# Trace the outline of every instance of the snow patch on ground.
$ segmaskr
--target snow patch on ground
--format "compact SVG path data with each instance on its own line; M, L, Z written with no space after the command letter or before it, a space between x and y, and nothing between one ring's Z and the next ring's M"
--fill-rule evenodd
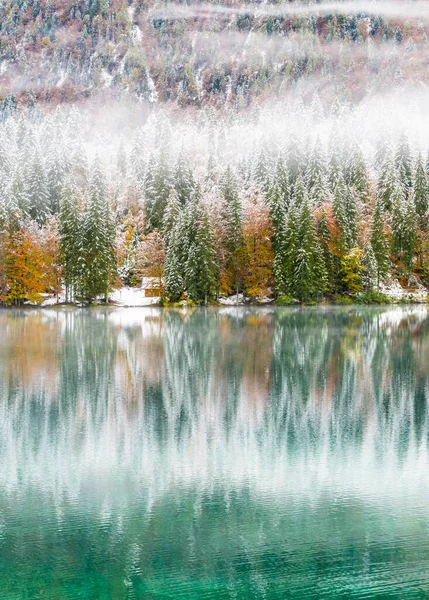
M140 288L123 287L123 288L116 290L109 295L109 300L119 306L126 306L130 307L155 305L159 303L160 299L159 297L145 297L145 291Z
M229 306L240 305L244 305L248 300L244 295L240 293L238 296L235 293L233 296L225 297L220 297L219 299L219 303L223 305Z
M384 294L392 300L395 301L407 300L412 302L423 303L428 301L428 292L421 283L417 282L415 287L408 289L401 286L398 280L393 278L388 280L380 285L379 291Z

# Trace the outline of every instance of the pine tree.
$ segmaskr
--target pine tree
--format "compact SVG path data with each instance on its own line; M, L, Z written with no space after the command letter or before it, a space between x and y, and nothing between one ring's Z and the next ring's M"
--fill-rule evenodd
M77 191L71 183L67 182L62 192L60 209L59 222L60 253L63 266L64 282L66 289L66 301L72 299L75 288L78 283L82 265L82 222Z
M410 271L417 242L417 217L413 199L406 196L400 184L396 186L392 201L391 221L392 235L392 252L399 256L403 259L406 270Z
M414 177L413 196L415 207L419 220L419 225L422 230L426 230L427 226L427 222L429 205L429 184L421 155L418 155Z
M369 180L366 163L361 150L356 146L355 146L349 158L348 173L348 185L353 189L354 189L359 199L364 203L368 201L370 193L369 192Z
M223 217L225 225L225 237L226 259L223 271L224 278L223 287L235 291L237 295L237 299L242 286L242 281L244 268L243 259L244 242L243 237L242 214L242 208L235 179L229 166L228 166L221 183L221 191L223 198Z
M30 200L28 188L26 181L19 166L18 166L13 174L11 184L9 191L11 204L17 208L24 217L29 217L31 212L30 205Z
M329 192L328 187L327 174L328 172L325 158L320 147L320 143L318 140L314 147L308 169L306 175L306 184L310 200L313 206L320 206L327 201Z
M305 172L306 163L306 159L302 150L302 146L297 140L296 138L291 138L287 146L286 153L286 167L289 175L290 185L294 186L299 176Z
M299 300L304 302L312 300L322 295L326 289L327 281L326 269L324 263L320 247L317 240L316 230L314 218L311 212L309 203L307 199L303 206L299 216L299 243L293 268L293 282L294 294Z
M371 229L371 237L370 241L377 265L376 282L377 288L382 280L385 278L389 271L390 265L390 259L389 246L386 234L385 226L383 218L382 205L382 200L378 199L375 207Z
M172 176L168 159L166 152L162 151L157 158L152 156L149 162L145 178L145 206L147 218L150 230L161 227L164 213L172 187Z
M364 269L362 276L362 281L364 288L367 292L371 291L377 283L378 275L378 266L376 258L370 240L365 245L362 260L362 265Z
M165 292L166 296L171 302L175 302L179 301L184 291L184 284L182 272L182 266L180 258L179 235L179 222L174 229L170 233L165 262L164 274L165 284Z
M57 145L55 145L48 158L47 165L47 179L49 198L49 214L58 214L60 209L61 193L63 187L65 175L65 161Z
M43 224L50 213L50 208L48 182L45 170L45 166L41 157L39 150L37 150L29 167L28 174L27 172L28 180L29 210L31 218L38 222L39 224Z
M403 132L400 137L397 144L395 154L395 165L398 172L400 181L405 188L411 188L412 184L412 159L410 147L405 133Z
M307 198L307 190L304 181L303 176L299 175L295 183L292 194L293 199L297 208L302 208L304 203Z
M294 200L292 200L289 209L286 222L282 229L280 229L281 234L277 242L277 246L274 257L273 271L276 288L279 294L288 294L292 295L294 292L294 269L296 261L296 256L299 245L299 239L298 235L299 229L299 211Z
M216 290L217 272L216 254L213 231L206 210L200 205L199 210L195 239L191 244L185 268L185 275L186 289L190 298L196 302L206 302L213 298Z
M340 253L347 253L357 245L357 229L358 211L355 198L346 185L341 175L334 194L332 207L339 228L340 234L339 240L340 244Z
M390 210L392 205L392 199L394 192L397 178L393 161L387 158L382 165L379 171L377 186L377 196L382 202L383 208L386 210Z
M106 301L109 286L114 274L115 264L114 241L114 221L108 198L107 188L98 157L93 164L89 189L83 220L82 233L82 266L78 291L80 299L89 302L96 300L98 296L103 295Z
M181 206L176 189L172 189L169 196L166 207L163 217L163 230L165 238L168 240L171 232L179 221L179 217L181 213Z
M335 290L336 278L337 273L340 267L335 265L335 259L331 251L331 247L333 242L331 236L328 223L328 216L325 207L322 207L322 211L317 226L317 233L319 240L319 244L322 253L327 275L327 283L326 292L332 292Z
M180 204L183 206L189 201L195 189L196 185L192 171L188 161L183 152L181 152L177 160L174 171L174 184Z

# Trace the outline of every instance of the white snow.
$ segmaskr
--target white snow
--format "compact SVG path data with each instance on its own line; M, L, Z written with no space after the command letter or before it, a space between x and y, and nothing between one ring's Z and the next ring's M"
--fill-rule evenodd
M140 288L123 287L123 288L116 290L109 295L109 300L120 306L127 306L131 307L142 306L150 306L158 303L160 299L159 297L145 297L145 291Z
M228 297L220 297L219 299L219 303L225 305L229 306L238 305L244 305L246 300L243 294L239 293L241 294L238 294L238 300L236 294L233 295Z
M393 301L408 300L414 302L426 302L428 299L428 291L420 284L418 288L411 290L402 287L397 279L393 278L379 285L380 286L379 291L389 297Z

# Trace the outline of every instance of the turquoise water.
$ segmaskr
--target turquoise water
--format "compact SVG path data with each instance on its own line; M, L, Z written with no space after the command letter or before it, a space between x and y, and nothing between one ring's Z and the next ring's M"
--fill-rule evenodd
M0 312L0 599L158 599L429 598L429 312L425 307L395 308L269 309L222 308L187 312L152 308L104 310L4 310Z

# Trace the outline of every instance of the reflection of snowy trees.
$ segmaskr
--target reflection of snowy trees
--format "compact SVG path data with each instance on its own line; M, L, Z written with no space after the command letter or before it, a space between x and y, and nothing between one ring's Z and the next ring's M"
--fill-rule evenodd
M209 582L229 587L224 598L245 595L263 599L265 592L295 590L305 595L322 572L326 581L335 576L338 558L353 543L351 562L356 569L355 588L368 584L362 560L390 561L409 570L409 551L425 547L425 512L403 519L403 506L426 505L428 460L427 369L429 350L429 320L425 309L250 310L230 308L183 312L157 310L1 312L0 321L3 337L0 367L0 483L3 490L0 511L6 525L1 538L12 551L8 563L0 562L2 589L24 594L24 585L36 585L37 577L10 577L3 565L52 560L50 548L57 547L52 581L66 582L84 572L89 561L99 562L93 550L103 548L101 570L112 594L122 596L125 585L141 598L148 590L169 589L174 598L204 597ZM14 524L25 519L26 545L17 550ZM98 589L96 580L82 579L88 598ZM403 551L394 551L397 535L404 541ZM400 516L392 530L392 514Z
M45 488L76 494L90 477L120 477L158 493L178 481L210 488L221 482L238 489L250 479L255 490L271 486L283 490L308 486L317 466L323 462L329 487L337 477L381 476L388 456L390 467L403 476L407 457L416 452L423 458L427 453L427 378L425 366L429 351L426 311L398 309L388 310L262 311L226 309L188 312L148 310L84 313L3 313L1 317L6 351L1 362L1 482L11 490L37 482ZM38 361L30 367L34 343L38 348ZM356 465L352 473L342 473L351 460ZM26 334L26 345L17 345L17 337Z

